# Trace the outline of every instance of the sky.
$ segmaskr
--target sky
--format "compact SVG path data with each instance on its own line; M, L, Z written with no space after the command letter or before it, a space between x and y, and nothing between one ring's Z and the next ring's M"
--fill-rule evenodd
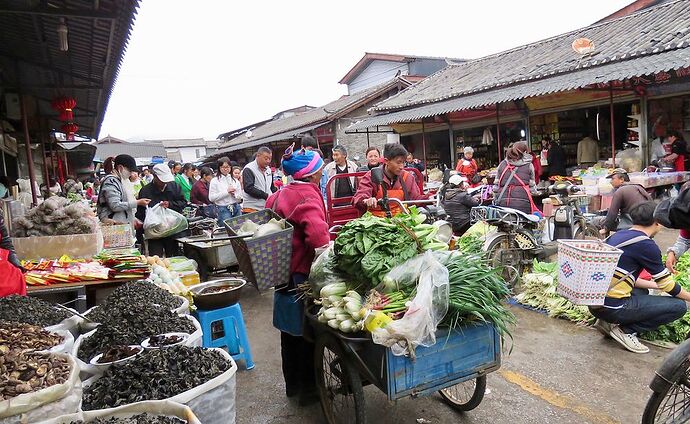
M545 0L510 1L506 0L420 2L401 0L294 1L164 0L142 0L129 45L105 117L99 138L109 135L131 141L166 138L196 138L215 139L218 134L270 118L279 111L306 104L319 107L347 93L346 87L337 83L366 52L469 58L478 58L589 25L628 4L633 0L580 0L576 2Z

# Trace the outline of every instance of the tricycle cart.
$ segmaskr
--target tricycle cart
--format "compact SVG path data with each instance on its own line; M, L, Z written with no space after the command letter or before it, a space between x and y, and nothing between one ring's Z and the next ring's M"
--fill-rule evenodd
M483 399L486 385L486 375L499 369L501 361L501 346L500 337L493 325L485 323L472 323L453 330L444 329L438 330L436 344L429 347L417 346L415 359L394 355L389 348L375 344L367 333L345 334L318 321L315 313L317 309L313 307L307 310L307 321L312 329L315 346L315 364L316 382L324 415L328 424L341 423L363 424L367 422L363 386L373 384L386 394L391 401L406 397L426 396L438 391L446 403L458 411L468 411L477 407Z

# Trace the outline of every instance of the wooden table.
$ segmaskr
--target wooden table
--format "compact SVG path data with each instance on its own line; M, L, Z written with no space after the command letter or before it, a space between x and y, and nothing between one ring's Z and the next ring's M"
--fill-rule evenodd
M65 294L72 295L74 306L77 311L82 312L96 305L96 293L101 290L117 287L128 282L140 280L138 278L99 280L92 280L69 283L62 283L46 285L33 285L27 286L27 295L46 299L52 297Z

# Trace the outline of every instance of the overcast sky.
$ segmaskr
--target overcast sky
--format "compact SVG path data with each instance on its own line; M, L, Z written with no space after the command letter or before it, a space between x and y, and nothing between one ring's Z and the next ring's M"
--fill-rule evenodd
M507 1L392 1L384 0L298 1L280 2L209 0L143 0L119 77L112 95L99 138L108 135L124 139L204 137L211 140L221 133L269 118L276 112L304 104L320 106L346 93L346 87L337 83L365 52L476 58L556 35L588 25L628 4L632 0L580 0L576 2L545 0Z

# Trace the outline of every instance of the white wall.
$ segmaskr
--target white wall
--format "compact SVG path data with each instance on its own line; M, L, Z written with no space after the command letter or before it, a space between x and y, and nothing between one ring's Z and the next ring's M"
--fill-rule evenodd
M374 86L379 85L394 78L399 71L403 75L408 75L408 64L405 62L398 62L378 60L373 60L348 86L349 95Z
M193 147L182 147L178 148L182 163L188 163L186 162L192 163L198 161L202 157L206 156L206 150L205 146L197 146Z

